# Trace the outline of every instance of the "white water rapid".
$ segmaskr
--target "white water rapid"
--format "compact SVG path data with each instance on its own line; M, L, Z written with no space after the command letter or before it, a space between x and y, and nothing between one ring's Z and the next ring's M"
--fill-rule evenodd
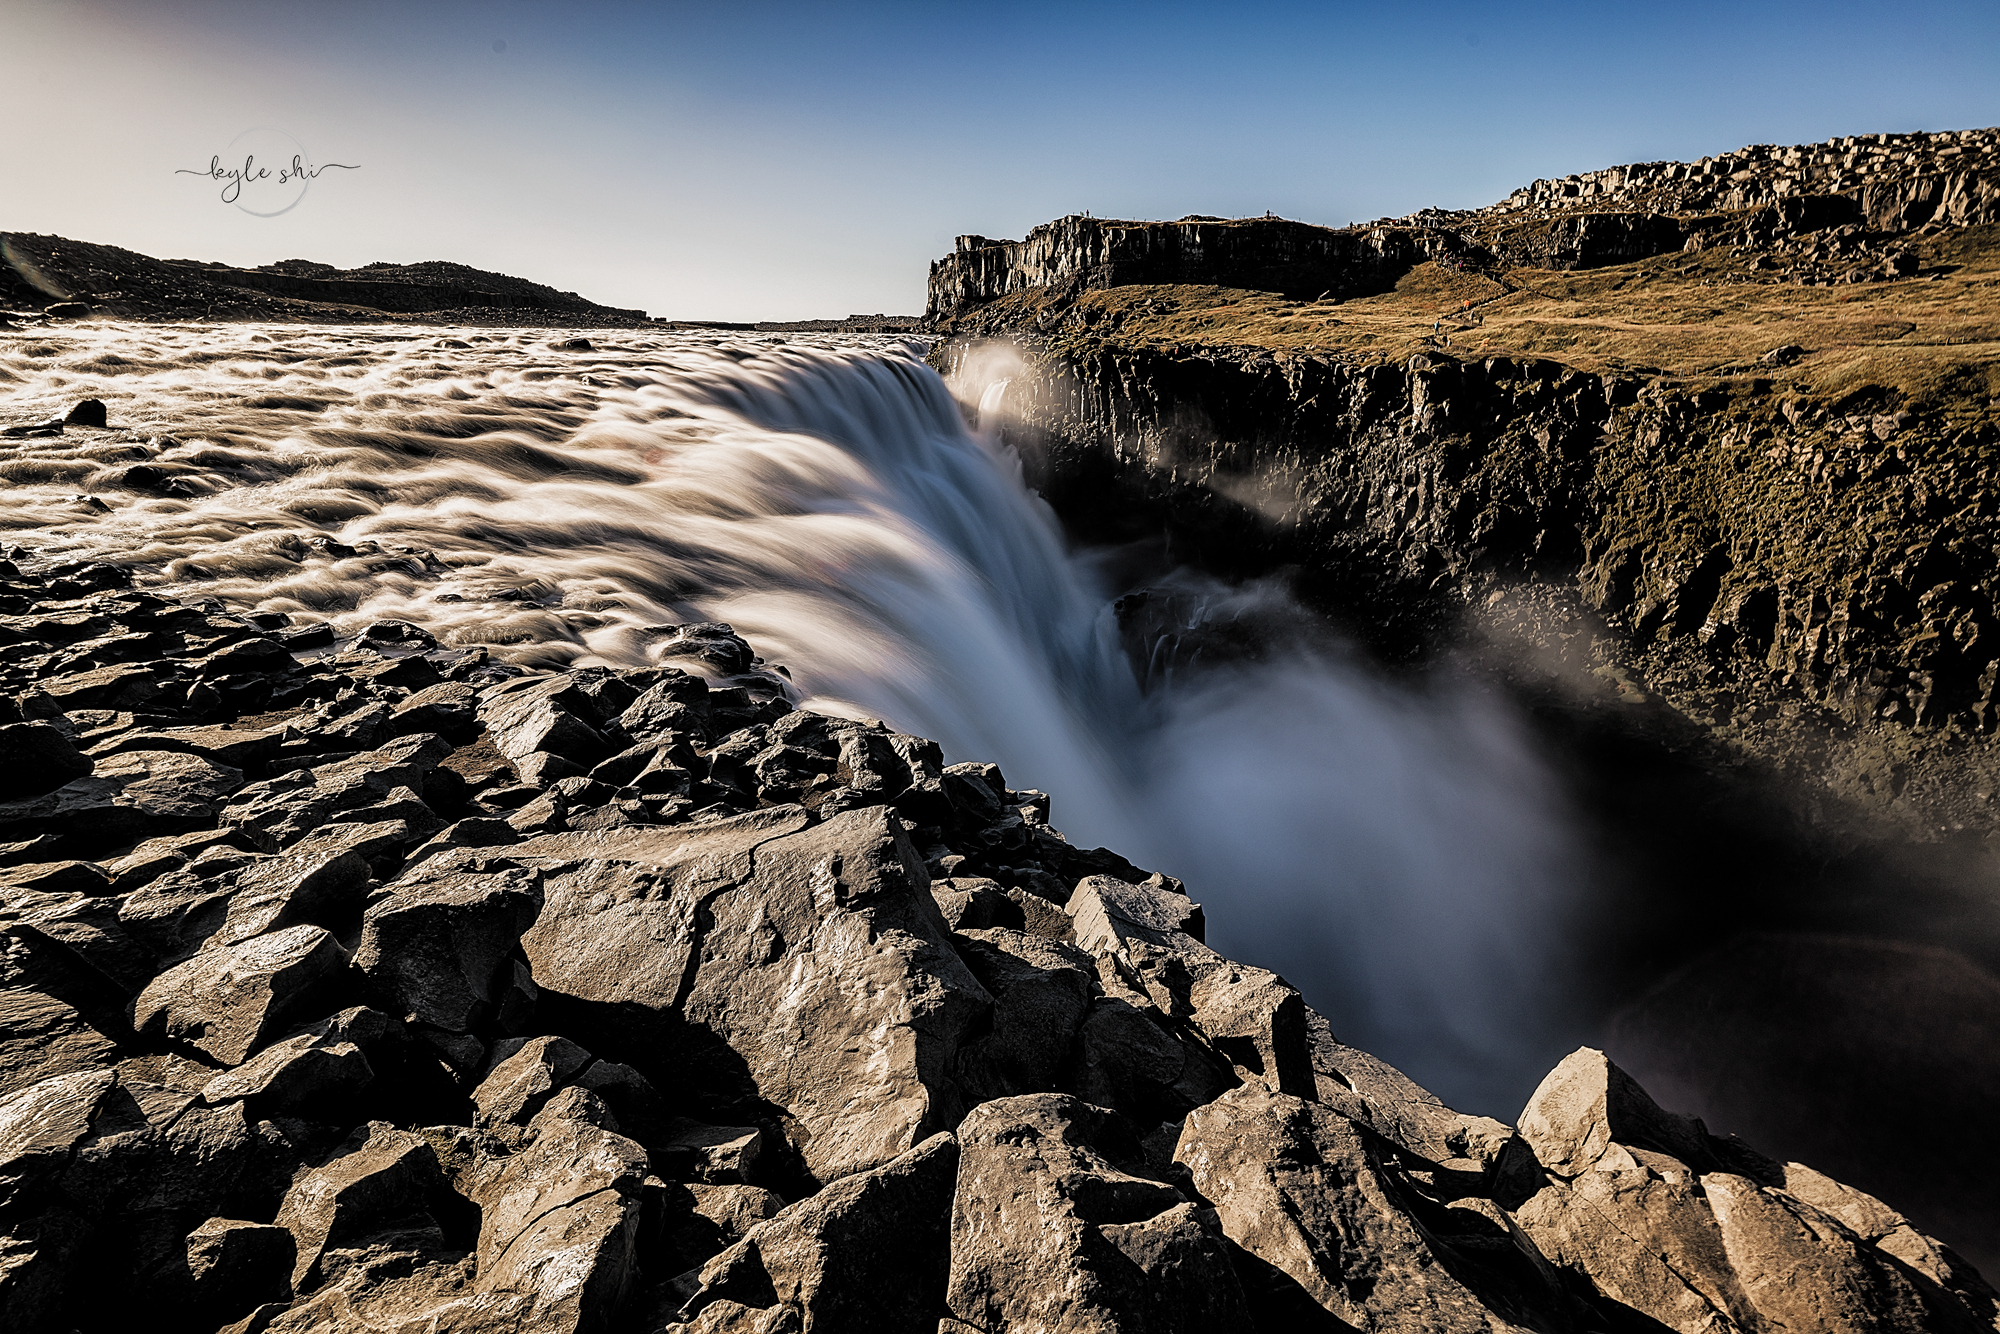
M1559 1016L1569 869L1555 789L1503 712L1471 693L1397 688L1323 647L1189 675L1143 696L1118 645L1110 597L1003 451L968 430L943 381L902 345L885 339L739 343L639 332L594 332L592 350L553 349L549 333L272 327L88 326L0 344L0 383L11 422L40 420L87 396L107 402L113 429L3 442L0 526L37 554L135 564L145 584L353 629L395 617L529 665L644 662L659 625L725 620L789 675L808 706L870 716L940 741L950 758L997 761L1013 785L1052 792L1056 827L1186 880L1223 951L1285 973L1351 1042L1376 1052L1467 1109L1511 1117L1538 1073L1579 1037Z

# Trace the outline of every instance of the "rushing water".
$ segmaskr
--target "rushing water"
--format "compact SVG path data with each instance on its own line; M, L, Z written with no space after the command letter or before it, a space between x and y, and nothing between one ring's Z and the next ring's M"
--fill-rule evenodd
M590 351L552 348L548 333L109 325L0 342L0 378L14 422L39 420L86 396L108 403L114 430L8 442L0 455L0 524L38 553L135 563L148 583L355 630L385 616L423 623L447 643L484 644L524 664L645 663L665 624L728 621L817 708L876 717L941 742L950 758L998 761L1012 784L1051 791L1058 828L1180 877L1208 905L1212 944L1298 983L1344 1039L1378 1052L1461 1105L1507 1117L1564 1045L1562 963L1568 868L1554 788L1504 714L1472 694L1386 685L1325 645L1194 673L1142 695L1088 555L1069 552L1047 507L1022 484L1018 461L969 429L942 381L901 343L882 339L739 343L640 333L598 334ZM1263 615L1287 615L1279 593L1249 590ZM138 491L122 471L137 463L160 469Z

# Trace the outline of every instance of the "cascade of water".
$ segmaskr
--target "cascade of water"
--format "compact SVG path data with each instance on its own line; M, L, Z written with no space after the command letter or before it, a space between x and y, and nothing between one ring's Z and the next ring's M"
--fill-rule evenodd
M1561 1045L1551 1024L1567 871L1554 789L1503 714L1469 693L1416 693L1382 683L1325 646L1193 672L1142 696L1090 565L1068 553L1048 508L1023 485L1017 459L969 430L938 375L898 346L722 346L638 335L573 356L511 337L468 346L366 332L194 335L134 330L89 334L57 357L0 359L0 370L36 392L111 398L115 418L173 423L149 461L175 479L169 495L116 492L117 457L80 460L73 447L29 441L8 457L0 520L45 553L143 563L176 590L331 620L348 629L387 616L422 622L447 642L492 644L524 663L643 662L661 623L727 620L817 708L876 717L941 742L950 758L998 761L1013 784L1052 791L1058 827L1188 881L1225 952L1282 971L1326 1011L1343 1038L1376 1051L1463 1105L1507 1115ZM65 497L81 482L122 498L110 513L80 512Z

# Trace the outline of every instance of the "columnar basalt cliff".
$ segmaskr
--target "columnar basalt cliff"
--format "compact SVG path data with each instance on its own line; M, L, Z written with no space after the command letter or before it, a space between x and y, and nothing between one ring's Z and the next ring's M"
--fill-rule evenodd
M934 744L877 726L792 710L726 625L684 627L679 666L524 675L389 621L348 642L278 614L243 618L137 591L118 568L37 561L19 551L0 571L7 705L0 828L0 1323L25 1333L128 1326L247 1334L352 1331L1140 1331L1757 1329L1922 1331L2000 1329L2000 1300L1968 1265L1880 1201L1663 1110L1600 1052L1580 1049L1549 1074L1513 1126L1455 1111L1334 1034L1283 979L1208 948L1201 909L1177 882L1062 838L1045 794L1011 789L993 765L943 765Z

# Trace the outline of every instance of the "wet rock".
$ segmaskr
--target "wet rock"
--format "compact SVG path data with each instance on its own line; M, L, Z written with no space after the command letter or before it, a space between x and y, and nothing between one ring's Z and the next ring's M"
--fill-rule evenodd
M234 944L208 948L157 977L134 1001L133 1028L141 1033L162 1036L200 1048L224 1064L239 1064L280 1024L289 1008L314 984L345 965L346 953L329 933L317 926L300 925Z
M240 773L190 755L153 751L127 753L98 763L93 776L77 779L47 793L0 804L0 830L17 839L47 835L60 839L63 847L81 851L116 848L146 839L213 825L223 797L242 785Z
M950 1264L952 1194L960 1147L951 1135L939 1133L880 1167L844 1178L749 1230L742 1240L702 1266L681 1314L689 1329L868 1329L890 1334L934 1334L943 1305Z
M398 734L430 732L455 742L470 740L478 731L478 692L471 687L457 682L446 682L420 691L395 707L390 728Z
M1215 1212L1187 1199L1174 1186L1127 1171L1141 1159L1137 1142L1116 1114L1059 1094L1000 1099L977 1108L960 1127L961 1157L951 1211L951 1266L946 1302L952 1317L976 1329L1249 1331L1251 1325Z
M96 399L84 399L75 404L63 418L65 424L101 428L106 427L108 418L105 403ZM53 313L56 308L51 308L44 313ZM87 313L87 305L82 312Z
M480 717L494 746L506 757L519 763L538 752L553 755L576 765L581 773L610 756L614 749L593 726L556 700L530 689L487 697L480 709Z

